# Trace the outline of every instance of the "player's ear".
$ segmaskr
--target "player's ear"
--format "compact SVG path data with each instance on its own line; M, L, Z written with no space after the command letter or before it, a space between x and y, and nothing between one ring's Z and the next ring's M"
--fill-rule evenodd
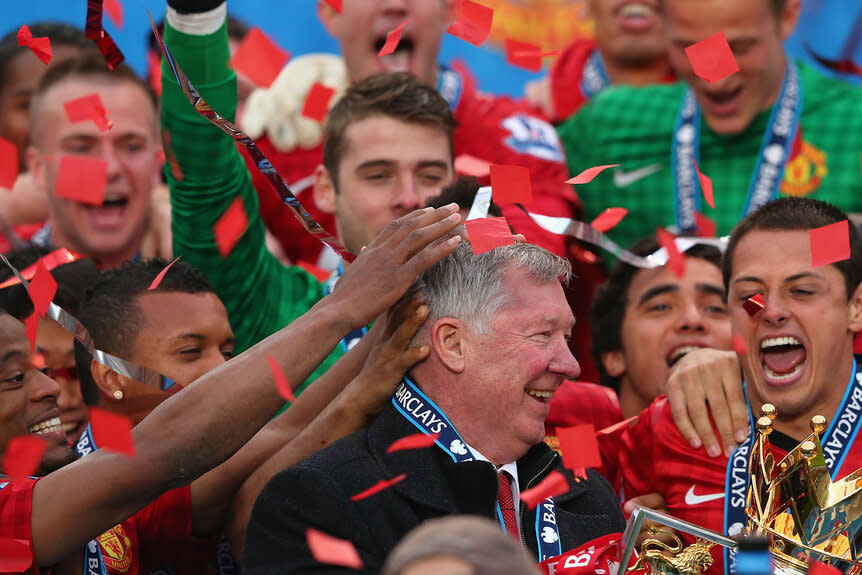
M320 164L316 169L314 175L313 192L316 205L321 211L331 214L335 214L335 197L336 193L335 184L327 168Z
M627 367L625 356L621 350L614 350L616 351L604 352L601 356L601 360L604 367L610 376L615 377L620 377L626 373Z
M119 374L108 367L98 362L94 359L91 363L90 370L93 380L100 391L100 404L105 403L105 397L109 400L118 401L123 399L123 383Z
M862 331L862 283L860 283L851 296L848 301L848 329L853 332L857 332Z
M454 372L459 373L463 372L466 366L466 351L467 343L465 339L467 332L466 327L460 320L450 317L443 317L434 322L430 329L430 345L435 354L445 366Z
M335 10L327 1L319 0L317 4L317 10L318 16L325 29L326 29L330 36L337 37L335 26L339 15Z

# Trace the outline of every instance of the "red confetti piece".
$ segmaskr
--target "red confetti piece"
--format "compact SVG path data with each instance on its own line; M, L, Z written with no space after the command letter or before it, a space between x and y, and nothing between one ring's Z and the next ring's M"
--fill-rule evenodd
M447 33L474 45L479 46L487 40L493 21L494 10L471 0L464 0L462 4L460 17L448 27Z
M290 58L290 54L281 48L273 41L258 27L254 27L246 35L231 59L230 64L237 72L241 73L258 86L269 88L272 83Z
M323 1L335 10L338 14L342 14L342 0L325 0Z
M627 215L628 211L626 208L618 207L612 207L606 209L593 220L590 224L592 227L604 233L612 229Z
M509 64L534 72L541 71L543 54L540 46L530 43L517 41L506 37L504 42L506 55L506 60Z
M638 420L639 416L634 416L617 423L602 429L596 432L598 434L607 435L611 435L615 434L621 430L627 428Z
M89 40L98 40L104 36L103 26L102 22L103 6L102 0L87 0L87 9L85 29L85 37Z
M27 289L28 293L33 303L35 312L40 316L45 316L58 288L57 282L41 260L37 264L36 271Z
M403 22L394 30L389 33L383 46L378 53L378 57L385 56L394 53L400 41L403 27L409 22L409 19Z
M160 284L163 280L170 268L179 260L181 256L177 256L177 257L164 267L154 279L148 288L148 291L155 290Z
M478 178L486 178L490 173L491 163L468 154L462 154L455 158L455 169L457 173L468 176L472 176Z
M570 254L577 260L589 264L596 263L598 258L596 254L580 245L573 243L569 245Z
M267 355L266 359L267 361L273 376L276 388L280 396L285 400L292 403L296 400L295 395L291 386L281 367L273 356Z
M677 277L682 278L685 273L685 257L679 251L676 245L674 235L661 228L656 229L656 236L659 243L667 252L668 258L667 265Z
M82 259L83 256L75 254L64 248L59 248L37 260L37 262L20 271L20 275L26 280L32 279L38 268L40 262L50 271L62 265ZM14 276L0 284L0 289L19 284L20 280Z
M520 493L520 499L526 504L529 509L533 509L542 501L546 499L566 492L570 489L568 481L563 474L558 471L552 471L547 477L534 487Z
M99 408L88 408L89 419L95 442L100 448L110 450L131 457L135 456L135 447L132 432L132 423L130 419L124 416L118 415Z
M30 359L30 363L33 368L40 370L45 367L45 358L43 353L37 352L31 355Z
M222 215L213 226L213 230L216 243L222 258L226 258L230 254L237 243L246 230L248 223L248 216L243 203L242 198L238 196L232 202Z
M27 540L7 538L0 538L0 572L5 573L20 573L27 572L31 566L34 558Z
M842 571L835 567L826 564L815 559L811 559L808 563L807 575L838 575L842 574Z
M19 168L19 157L17 147L11 142L0 137L0 188L12 189L17 179Z
M314 83L308 93L301 112L301 115L321 123L325 120L328 112L330 102L335 93L334 89L319 83Z
M701 237L716 237L717 226L713 220L706 216L698 212L695 215L697 235Z
M52 50L49 37L33 37L29 27L25 25L20 28L17 34L18 45L28 47L46 66L52 58Z
M810 239L812 263L812 267L817 267L845 260L850 257L850 247L848 221L843 219L842 221L810 230Z
M747 346L743 338L739 335L733 335L731 343L732 347L738 356L744 356L747 352Z
M529 169L523 166L507 165L491 165L489 169L493 201L499 204L504 203L516 203L529 204L532 200L532 189Z
M479 255L500 246L514 244L514 238L506 220L503 216L493 218L481 218L472 220L465 222L467 232L474 254Z
M295 262L295 266L299 267L311 275L321 283L328 281L332 274L332 272L319 267L306 261L300 260Z
M308 528L306 532L306 541L309 548L316 561L325 564L341 566L356 570L362 570L363 563L357 551L351 542L343 539L336 538L312 528Z
M593 424L585 424L569 427L560 427L556 429L565 468L573 470L580 468L592 468L601 467L602 462L595 430Z
M374 485L366 489L361 492L351 496L351 500L355 502L365 499L382 491L398 483L406 478L406 474L402 474L388 480L381 480Z
M713 189L713 184L711 179L700 171L698 166L696 160L693 160L694 167L696 171L704 198L707 203L711 208L715 209Z
M113 39L107 31L102 30L101 32L102 36L94 41L97 47L102 54L109 69L113 70L126 59Z
M761 294L757 293L746 300L743 304L744 310L748 313L750 317L754 317L762 311L765 307L765 303Z
M108 113L104 106L98 93L94 93L83 97L64 102L64 107L69 121L74 123L92 120L101 132L106 132L112 127L112 123L107 118Z
M434 445L440 434L433 434L427 435L423 433L418 433L412 435L406 436L394 441L387 449L387 453L392 453L398 451L405 450L426 448Z
M56 196L83 203L94 205L103 205L104 196L107 179L107 162L100 158L93 158L82 156L64 155L60 157L59 171L55 191Z
M585 170L576 176L566 181L569 184L585 184L590 182L601 172L609 168L619 166L619 164L613 164L611 165L604 165L592 167Z
M118 29L122 29L124 21L123 7L120 0L104 0L104 8L108 16Z
M695 73L710 84L717 82L739 71L739 67L723 31L685 48L685 52Z
M22 481L35 474L44 453L47 448L47 443L42 439L34 435L27 435L13 438L9 443L3 458L3 469L12 481Z
M798 125L791 148L790 158L789 156L788 162L791 162L795 159L802 153L803 145L803 135L802 126Z
M38 329L39 319L39 315L35 310L34 313L27 318L24 323L25 325L25 333L30 343L30 354L34 352L36 344L36 340Z

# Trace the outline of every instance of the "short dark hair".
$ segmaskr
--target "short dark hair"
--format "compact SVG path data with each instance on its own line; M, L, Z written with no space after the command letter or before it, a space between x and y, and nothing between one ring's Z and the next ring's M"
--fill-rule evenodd
M50 272L59 285L53 300L54 303L73 315L77 316L87 290L96 283L99 273L98 265L91 259L82 259L53 268ZM17 319L22 321L33 314L33 304L24 287L20 283L0 290L0 307ZM20 271L34 264L42 257L50 253L50 249L28 246L9 252L6 256L12 265ZM0 263L0 283L15 276L12 270L4 263Z
M722 272L725 289L728 290L732 270L734 254L740 240L747 234L755 230L809 230L847 220L850 248L850 258L831 264L839 270L844 278L847 298L851 297L862 280L862 238L858 229L848 219L847 215L838 208L828 203L810 198L782 197L766 204L742 220L733 231L727 247L722 265Z
M34 37L49 37L52 46L64 45L83 49L91 48L92 44L86 40L85 34L80 29L67 24L56 22L39 22L27 25ZM20 54L29 50L26 46L19 46L17 39L17 29L8 33L0 39L0 92L6 82L6 73L10 62Z
M148 260L125 264L120 268L103 271L87 296L82 306L79 319L89 332L96 348L127 360L145 320L137 298L149 292L149 286L169 262L161 257ZM214 289L206 276L180 259L172 265L154 292L214 293ZM90 371L91 355L76 341L75 359L84 399L89 406L98 404L99 391Z
M480 182L475 177L469 176L460 176L451 184L443 189L441 194L430 199L426 202L426 207L431 207L438 208L452 203L456 203L460 209L470 209L474 201L476 194L481 186ZM495 203L491 202L488 211L488 215L492 217L502 217L502 213L499 207Z
M349 87L328 114L324 129L323 162L338 192L337 176L341 158L344 152L346 131L349 126L372 116L384 116L412 124L438 127L446 134L450 148L450 159L454 160L453 134L456 123L448 103L436 90L423 84L409 73L379 73L363 79Z
M161 271L168 265L169 261L162 258L156 258L127 264L119 268L102 271L94 286L89 291L80 311L80 320L90 333L97 348L122 358L129 357L138 333L144 322L137 298L149 292L149 287ZM189 264L179 260L172 265L154 292L214 293L214 289L205 275Z
M602 360L602 354L622 350L622 326L628 301L628 292L635 275L642 269L617 260L612 268L607 280L596 289L590 312L591 330L591 352L599 372L601 384L609 387L619 392L620 377L613 376L608 373ZM722 257L721 251L716 246L697 244L685 251L686 256L702 259L714 265L720 270ZM629 250L637 255L647 256L658 250L660 246L655 236L648 236L636 242Z
M63 61L49 67L39 84L31 100L31 135L35 133L39 114L37 113L45 94L54 86L70 78L97 78L113 83L130 82L139 87L146 95L153 108L155 121L158 121L158 99L151 87L139 77L135 73L127 64L121 63L112 70L108 68L103 56L94 46L90 46L75 57Z

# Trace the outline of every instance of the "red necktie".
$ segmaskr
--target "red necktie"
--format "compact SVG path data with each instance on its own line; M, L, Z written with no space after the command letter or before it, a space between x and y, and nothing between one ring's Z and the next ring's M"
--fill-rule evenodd
M499 492L498 493L498 501L505 526L507 532L520 547L520 535L518 530L517 519L514 503L509 474L505 470L498 473Z

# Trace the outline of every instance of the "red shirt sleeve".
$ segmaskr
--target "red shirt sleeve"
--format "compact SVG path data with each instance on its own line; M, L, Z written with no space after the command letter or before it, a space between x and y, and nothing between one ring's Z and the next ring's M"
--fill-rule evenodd
M9 481L5 477L0 482L0 539L16 539L27 542L33 563L30 568L26 571L26 575L38 575L39 571L36 565L33 550L31 525L32 519L32 509L33 491L38 479L34 478L18 481Z

